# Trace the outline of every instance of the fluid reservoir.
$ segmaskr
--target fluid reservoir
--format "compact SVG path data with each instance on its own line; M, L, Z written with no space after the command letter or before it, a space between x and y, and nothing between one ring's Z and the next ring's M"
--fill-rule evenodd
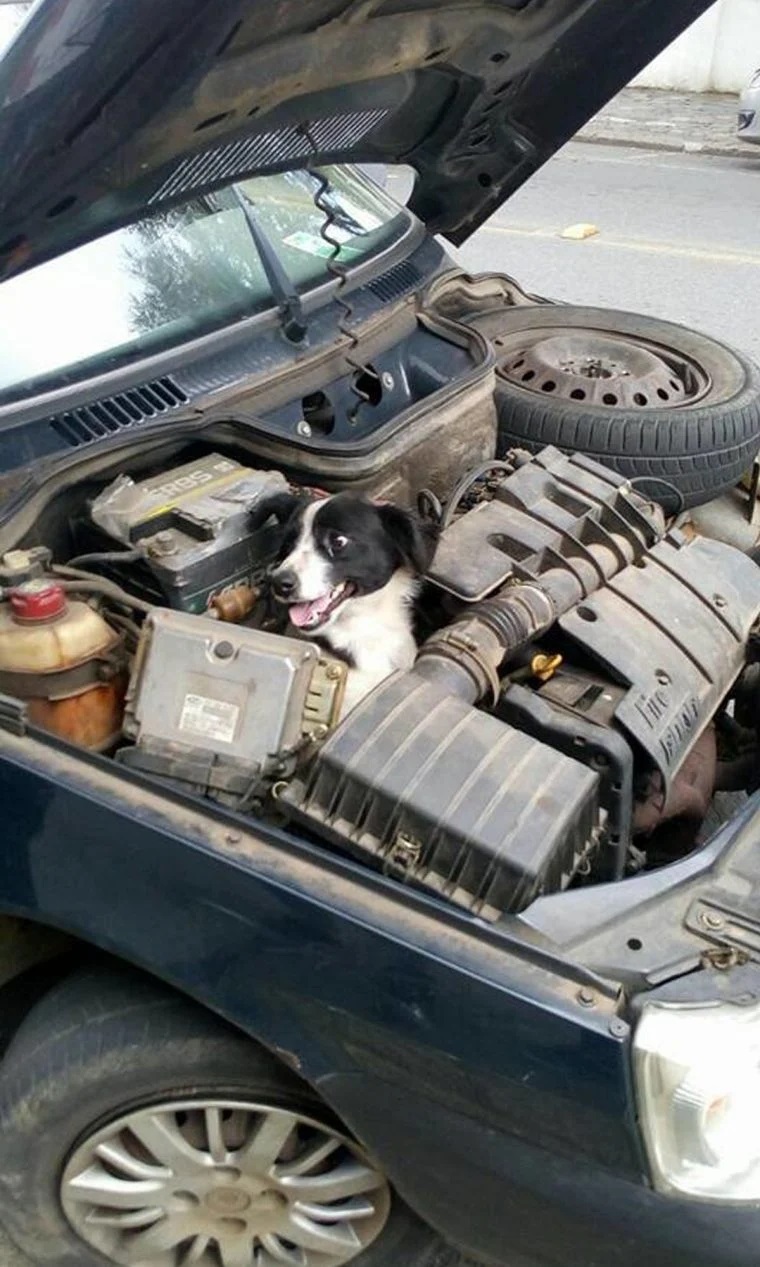
M24 701L31 722L75 744L94 750L106 750L120 737L127 674L123 640L93 608L83 601L69 599L60 584L40 577L11 589L0 605L0 692Z

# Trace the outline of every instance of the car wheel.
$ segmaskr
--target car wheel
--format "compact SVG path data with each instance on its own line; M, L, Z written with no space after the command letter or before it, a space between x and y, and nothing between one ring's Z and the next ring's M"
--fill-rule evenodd
M639 489L670 509L701 504L736 485L760 451L760 370L742 354L709 337L677 325L649 317L603 309L543 305L507 311L493 342L497 356L497 393L501 448L518 447L536 451L547 445L586 454L641 483Z
M305 1086L262 1049L195 1006L138 975L97 969L77 973L53 989L31 1012L14 1039L0 1073L0 1217L22 1250L43 1267L254 1267L399 1267L421 1267L437 1249L437 1238L395 1197L383 1173Z

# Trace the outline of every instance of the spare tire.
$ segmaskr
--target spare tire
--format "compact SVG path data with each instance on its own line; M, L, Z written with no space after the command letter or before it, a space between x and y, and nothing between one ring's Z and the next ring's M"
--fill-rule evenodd
M501 450L518 447L536 451L547 445L588 455L639 482L638 488L670 509L701 504L736 485L760 451L760 370L749 358L710 337L675 324L638 314L558 304L516 308L505 313L493 343L497 358L497 399Z

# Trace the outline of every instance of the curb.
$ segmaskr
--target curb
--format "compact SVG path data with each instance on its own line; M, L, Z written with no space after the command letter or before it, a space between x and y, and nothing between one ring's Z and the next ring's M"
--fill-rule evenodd
M751 148L748 144L738 148L739 143L725 143L657 140L626 136L600 136L581 131L572 138L573 142L611 147L630 148L647 151L677 153L691 153L734 158L750 157Z

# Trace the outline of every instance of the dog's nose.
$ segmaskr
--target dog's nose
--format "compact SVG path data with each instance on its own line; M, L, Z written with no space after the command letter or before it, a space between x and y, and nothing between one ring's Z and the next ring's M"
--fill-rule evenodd
M272 575L271 582L273 592L276 597L280 599L287 599L293 596L297 585L297 577L293 571L285 571L281 572L276 572Z

